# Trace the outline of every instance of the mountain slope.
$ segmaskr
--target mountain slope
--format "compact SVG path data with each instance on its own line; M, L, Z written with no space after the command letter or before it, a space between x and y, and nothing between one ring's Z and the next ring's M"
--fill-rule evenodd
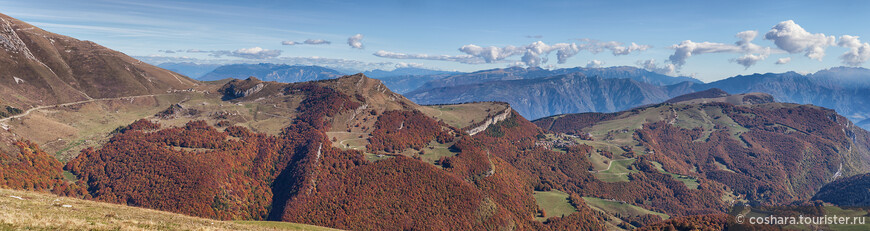
M693 86L697 91L712 88L719 88L729 93L736 94L755 92L762 92L772 95L777 101L802 104L811 104L833 109L856 122L870 117L870 90L870 70L859 68L834 68L807 75L802 75L794 72L758 74L732 77L707 84Z
M208 73L201 76L197 79L204 81L211 81L225 79L229 78L242 79L249 77L256 77L268 81L274 81L288 83L338 78L344 75L337 71L328 68L316 66L292 66L284 64L276 64L262 63L260 64L234 64L221 66Z
M535 124L553 133L570 135L571 142L590 145L601 152L608 151L612 157L604 155L607 161L625 160L627 153L636 158L635 162L639 168L643 162L650 163L660 172L669 174L689 185L712 183L727 186L722 196L736 201L743 200L756 204L779 204L808 200L825 184L841 177L870 172L870 134L831 110L814 106L754 101L740 105L721 103L731 96L707 99L708 103L701 102L696 99L675 104L660 104L624 112L606 114L594 113L559 115L536 120Z
M531 118L537 118L557 114L580 112L613 112L627 109L641 105L651 104L661 102L674 96L686 93L679 88L671 88L656 86L628 79L609 79L598 77L587 77L582 74L574 74L532 79L495 81L478 84L471 84L413 91L404 95L413 101L422 104L443 104L482 101L503 101L508 103L523 116Z
M187 89L195 86L197 82L181 75L143 63L121 53L101 46L89 41L82 41L65 36L50 33L8 16L0 14L0 70L0 105L9 105L19 108L27 108L38 105L48 105L92 99L154 94L162 94L174 89Z

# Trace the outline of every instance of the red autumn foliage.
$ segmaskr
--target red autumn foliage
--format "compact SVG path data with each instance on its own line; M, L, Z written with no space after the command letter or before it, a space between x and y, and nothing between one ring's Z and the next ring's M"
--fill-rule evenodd
M553 133L580 134L582 129L593 125L597 123L615 118L619 114L611 113L581 113L579 114L573 114L561 115L558 117L548 117L533 121L537 126Z
M755 202L777 204L809 199L838 170L841 163L840 150L849 145L848 141L833 116L832 112L805 106L799 106L792 108L738 107L727 104L711 104L706 106L721 107L725 113L750 131L740 135L740 140L732 139L727 130L722 129L713 132L705 142L693 142L701 136L701 131L681 129L663 122L648 124L636 133L636 139L655 152L648 159L662 163L664 169L678 174L691 175L718 181ZM722 170L716 163L726 166L730 171ZM689 170L697 167L697 174ZM807 176L807 172L815 173Z
M58 160L41 150L38 145L30 141L26 140L24 141L18 141L13 144L19 148L19 152L15 154L0 153L0 187L22 190L43 191L50 191L59 195L75 197L87 197L87 190L79 185L65 181L62 172L62 164Z
M442 143L451 142L454 137L446 128L450 127L442 122L438 122L418 111L388 111L380 115L375 125L375 129L371 134L370 143L366 148L373 151L400 152L408 148L412 148L416 150L421 150L433 140Z
M738 224L734 222L735 218L727 214L723 214L696 215L674 218L659 223L648 225L637 230L642 231L672 231L676 230L681 231L707 231L730 230L784 230L778 226L764 225L760 225Z

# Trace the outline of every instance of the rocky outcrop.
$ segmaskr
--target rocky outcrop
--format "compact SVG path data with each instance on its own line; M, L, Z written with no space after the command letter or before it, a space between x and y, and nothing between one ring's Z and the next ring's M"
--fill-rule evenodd
M509 105L505 110L498 114L494 116L486 118L481 124L475 126L475 125L470 126L470 128L465 131L470 135L474 135L480 132L484 131L491 125L507 119L511 114L512 110Z

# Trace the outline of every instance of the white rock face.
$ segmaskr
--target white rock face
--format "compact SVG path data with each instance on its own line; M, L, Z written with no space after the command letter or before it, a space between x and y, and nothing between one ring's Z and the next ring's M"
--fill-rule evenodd
M481 125L473 128L466 131L469 135L474 135L485 130L491 125L504 120L508 118L510 115L512 110L510 106L508 106L503 112L493 117L488 119Z
M15 53L19 53L24 55L29 59L36 60L26 45L20 38L12 27L10 22L4 19L0 18L0 46L8 52Z

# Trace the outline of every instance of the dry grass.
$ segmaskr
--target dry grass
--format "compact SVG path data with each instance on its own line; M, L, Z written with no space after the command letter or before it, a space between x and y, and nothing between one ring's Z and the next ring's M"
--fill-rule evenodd
M234 222L220 221L194 217L154 210L78 199L57 196L50 194L4 189L0 189L0 230L333 230L328 228L293 223L273 222Z
M506 109L506 105L498 103L486 102L481 102L477 103L470 103L450 105L438 105L421 107L420 111L427 115L435 118L457 128L463 128L475 123L482 121L491 116L502 112Z

